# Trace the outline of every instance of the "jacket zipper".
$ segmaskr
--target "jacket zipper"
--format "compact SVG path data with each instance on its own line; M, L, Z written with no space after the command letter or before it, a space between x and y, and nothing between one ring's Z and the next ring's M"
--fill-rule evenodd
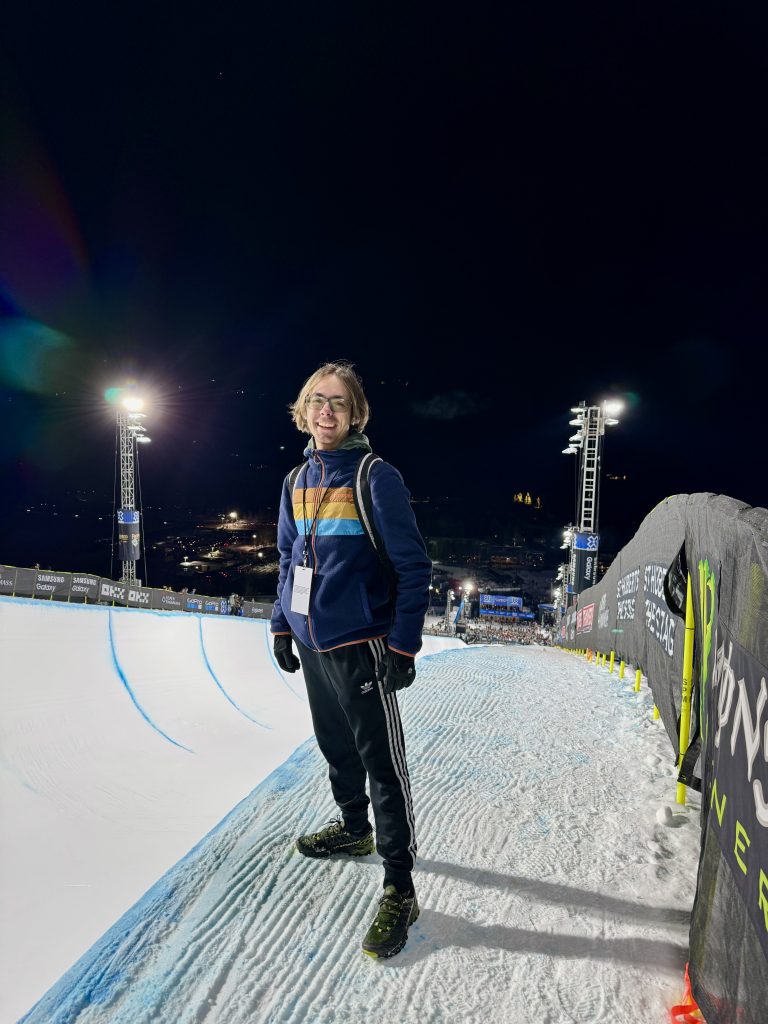
M317 574L317 556L315 544L317 517L319 510L318 502L322 493L322 486L324 479L324 462L315 454L312 459L320 465L321 471L321 475L319 483L315 490L315 498L313 512L313 528L311 536L311 542L313 558L313 577ZM309 636L316 650L320 650L312 629L311 618L308 610L307 620Z

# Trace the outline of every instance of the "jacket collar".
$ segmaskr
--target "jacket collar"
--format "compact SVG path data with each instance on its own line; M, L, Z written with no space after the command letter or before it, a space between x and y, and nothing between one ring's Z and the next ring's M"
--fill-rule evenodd
M351 430L343 442L337 449L327 451L315 449L314 437L310 437L310 441L304 451L304 457L309 459L316 455L331 464L340 462L351 455L359 456L372 450L367 436L358 430Z

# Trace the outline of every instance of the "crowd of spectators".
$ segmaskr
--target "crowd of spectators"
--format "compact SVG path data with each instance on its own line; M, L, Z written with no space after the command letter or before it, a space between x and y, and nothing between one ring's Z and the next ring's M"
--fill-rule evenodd
M507 643L527 645L534 644L549 646L552 642L551 630L535 622L516 622L482 619L471 620L454 625L453 621L446 622L444 617L429 617L425 624L424 633L446 636L459 636L467 643Z
M551 645L550 631L537 623L529 622L515 622L511 623L487 622L481 620L468 622L464 638L467 643L482 643L497 642L527 645L533 644L544 645Z

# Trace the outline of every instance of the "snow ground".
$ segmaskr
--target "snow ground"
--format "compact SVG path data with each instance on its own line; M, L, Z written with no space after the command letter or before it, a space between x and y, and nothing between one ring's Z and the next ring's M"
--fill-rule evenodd
M138 899L313 732L301 675L282 675L273 659L266 622L64 604L0 597L0 649L3 655L0 688L0 903L1 1022L15 1021ZM427 638L427 650L445 648L447 640Z
M492 1021L526 1024L666 1022L668 1006L680 999L698 855L698 795L684 808L676 807L673 755L646 686L636 695L633 672L623 681L563 651L531 647L474 647L438 653L421 661L415 686L400 696L420 842L417 888L422 911L404 951L390 962L371 962L358 947L374 910L381 880L380 859L308 861L292 851L292 838L333 815L324 762L310 738L250 793L229 800L233 810L114 924L23 1019L30 1024L138 1024L158 1021L233 1024L264 1022ZM211 665L229 659L215 674L253 719L265 714L239 673L256 664L260 694L271 680L284 691L290 715L272 719L287 728L307 711L268 661L237 660L249 627L264 630L261 623L216 619L222 637L205 639ZM165 678L156 688L170 692L164 701L146 685L143 696L159 726L178 743L215 746L181 687ZM123 704L110 738L123 780L144 776L144 765L130 758L131 742L146 757L130 723L135 719L155 747L191 763L195 760L149 727L117 685ZM32 866L14 861L15 884L24 897L40 889L40 868L58 860L48 832L35 826L21 798L9 808L18 814ZM65 792L58 812L88 846L125 795L106 786L98 817L88 818L75 792ZM158 821L191 815L153 770L141 808L153 797ZM157 628L155 641L183 661L197 619L186 615L178 626ZM56 895L45 879L44 893L5 929L13 938L41 932L36 917ZM35 745L30 738L22 762L4 766L1 799L23 786ZM37 702L44 726L34 739L53 739L72 698L54 709ZM34 732L33 715L20 719L12 699L10 738ZM204 759L215 781L228 760L213 750ZM39 750L38 760L60 768L68 759ZM0 605L0 634L6 651L6 601ZM8 1021L30 1006L12 1005L7 991ZM44 796L56 800L57 778L50 777ZM92 698L80 708L90 719L99 704ZM74 766L83 752L74 745L68 757ZM99 752L105 764L113 757L106 745ZM265 732L246 720L252 738ZM112 886L121 889L120 872L113 870ZM216 722L219 746L228 732ZM241 728L242 713L227 719Z

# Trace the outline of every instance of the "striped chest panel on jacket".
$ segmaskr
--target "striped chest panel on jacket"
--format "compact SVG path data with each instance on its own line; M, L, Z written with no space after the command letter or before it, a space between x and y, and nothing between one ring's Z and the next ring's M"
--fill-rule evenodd
M354 536L363 534L364 530L356 511L351 487L311 487L307 488L295 487L293 494L293 514L299 536L309 535L316 514L317 519L315 531L315 536ZM315 512L317 502L321 502L319 510Z

